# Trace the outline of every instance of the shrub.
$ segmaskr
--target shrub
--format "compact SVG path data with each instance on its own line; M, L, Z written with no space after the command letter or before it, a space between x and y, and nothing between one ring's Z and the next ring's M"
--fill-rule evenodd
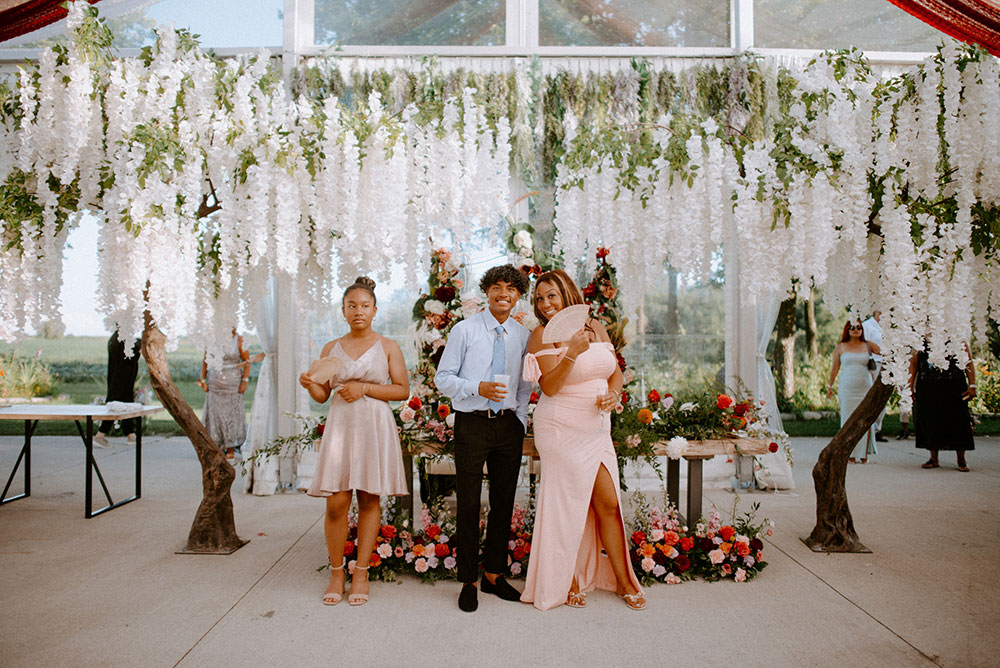
M38 355L27 359L19 358L12 352L4 356L0 356L0 397L21 397L25 398L49 396L53 395L55 390L55 379L51 371L40 361L40 350Z

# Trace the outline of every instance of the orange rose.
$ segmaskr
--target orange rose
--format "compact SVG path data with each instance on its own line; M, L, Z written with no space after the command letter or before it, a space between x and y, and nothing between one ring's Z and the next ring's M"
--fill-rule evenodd
M370 558L369 566L377 568L381 563L381 557L375 552L373 552Z
M730 526L727 525L720 528L718 533L721 538L725 541L731 541L735 534L735 530Z
M440 404L437 410L439 417L443 419L447 418L450 413L450 407L446 404Z
M725 409L732 405L734 402L732 398L725 394L720 394L717 398L717 404L716 404L719 409Z
M450 549L447 544L442 543L438 543L435 547L435 555L440 558L444 558L450 554Z
M653 414L649 409L643 408L638 411L637 417L640 423L647 425L651 424L653 418Z
M748 543L738 542L736 544L737 553L740 557L744 557L750 554L750 548Z
M645 557L651 557L655 554L656 550L654 546L647 542L642 544L640 551Z
M391 525L383 525L381 528L381 535L386 538L389 539L395 538L397 535L397 530L395 526Z
M723 542L718 548L725 554L729 554L732 548L732 543L727 542Z
M415 557L419 557L423 556L424 552L424 546L419 544L413 544L412 551Z
M664 533L664 541L667 545L672 546L676 545L680 538L678 534L671 530Z

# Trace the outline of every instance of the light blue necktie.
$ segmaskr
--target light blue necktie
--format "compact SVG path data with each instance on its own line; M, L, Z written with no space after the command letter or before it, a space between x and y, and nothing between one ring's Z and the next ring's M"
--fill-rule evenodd
M491 383L497 374L505 374L506 370L506 361L504 338L504 330L502 326L495 327L496 336L493 347L492 370ZM491 409L495 411L501 410L503 405L501 401L491 401L489 403Z

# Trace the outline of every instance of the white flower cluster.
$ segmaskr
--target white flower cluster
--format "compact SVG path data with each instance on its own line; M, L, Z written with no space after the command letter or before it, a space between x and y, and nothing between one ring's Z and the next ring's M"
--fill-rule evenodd
M266 53L222 62L181 41L172 29L163 29L149 59L114 59L108 67L72 52L64 63L51 50L42 53L37 80L23 71L18 92L22 119L16 128L4 117L0 175L5 179L17 168L30 175L29 189L43 211L40 225L4 220L0 270L0 338L11 340L57 314L63 246L69 226L60 226L61 203L49 180L80 187L79 206L99 213L100 306L110 327L118 327L126 339L141 334L146 311L173 343L185 331L213 357L224 347L239 316L252 327L258 310L252 307L274 275L290 276L304 308L329 309L343 286L364 272L386 281L393 263L405 266L414 282L425 267L433 239L444 235L455 245L471 240L476 231L493 224L508 207L511 152L509 123L502 117L492 128L469 88L445 102L443 118L425 120L412 105L395 117L385 112L382 98L374 92L361 112L350 112L332 98L320 106L289 98ZM71 22L83 22L83 3L70 3ZM16 230L21 243L6 243Z
M791 289L795 283L820 286L831 305L849 307L855 314L883 311L886 382L906 383L910 354L928 342L932 362L942 363L948 354L964 359L963 345L975 329L982 333L988 313L1000 322L1000 273L995 238L987 252L973 253L973 207L995 207L1000 197L1000 61L952 46L900 77L896 85L875 86L874 75L864 65L821 58L797 71L790 109L768 138L742 145L741 165L710 119L682 139L667 116L657 121L654 141L661 154L649 164L639 164L621 137L633 129L610 127L604 136L619 143L603 154L594 149L594 132L577 132L574 118L567 154L574 159L558 167L555 219L556 249L593 267L592 252L598 245L612 249L626 310L637 308L650 271L659 273L665 259L683 273L705 276L720 248L737 258L744 298ZM926 204L952 196L957 207L954 218L928 216ZM778 98L777 68L764 68L769 95ZM688 163L681 169L675 164L678 141L683 141ZM789 145L798 157L788 159ZM766 108L778 109L776 98ZM922 197L923 209L913 206Z

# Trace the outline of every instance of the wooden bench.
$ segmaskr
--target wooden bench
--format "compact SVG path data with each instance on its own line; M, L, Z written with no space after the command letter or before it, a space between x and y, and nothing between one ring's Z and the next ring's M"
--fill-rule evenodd
M698 441L689 441L683 458L687 463L688 480L685 517L690 522L695 522L702 516L703 486L703 461L717 455L738 456L762 455L768 453L768 442L762 440L733 438ZM667 458L667 489L669 497L680 509L680 460ZM410 496L402 498L402 503L411 508L415 518L417 507L416 498L412 493L412 455L404 455L404 460ZM536 459L540 459L532 436L525 436L522 455ZM438 451L433 444L427 443L415 449L414 454L432 454ZM654 454L666 457L666 440L654 444Z

